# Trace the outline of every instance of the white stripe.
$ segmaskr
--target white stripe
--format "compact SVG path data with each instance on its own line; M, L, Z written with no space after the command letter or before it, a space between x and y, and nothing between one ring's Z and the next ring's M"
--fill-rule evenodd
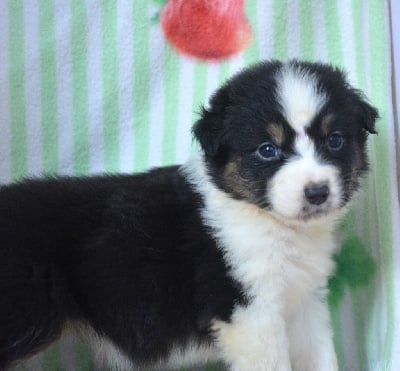
M273 54L273 48L274 40L272 31L273 19L272 4L272 0L257 0L257 19L258 29L259 47L260 59L262 60L271 58Z
M379 306L383 304L382 292L380 282L382 275L381 273L382 261L380 254L380 250L378 242L378 237L375 230L376 228L376 211L377 209L375 195L375 186L374 177L371 170L371 172L368 177L369 189L368 195L369 199L369 210L368 219L369 225L365 226L367 235L368 233L371 245L371 250L374 260L377 264L377 272L375 277L374 290L374 297L372 315L372 320L368 327L368 333L369 335L367 343L368 347L368 353L373 361L378 357L378 347L381 342L380 338L378 340L379 331L377 331L379 318Z
M310 42L313 42L315 46L314 48L315 52L315 59L322 62L328 62L327 44L327 40L325 24L325 16L324 1L314 1L313 4L312 20L314 40L310 40Z
M181 163L185 162L189 155L191 150L191 142L192 140L191 131L193 112L192 113L193 101L194 66L194 61L187 58L181 57L180 62L179 94L177 135L176 142L176 159L177 163Z
M362 82L357 80L356 51L355 39L356 35L354 28L353 15L353 10L351 2L344 0L339 0L337 7L338 8L340 29L341 43L343 51L344 63L348 79L351 85L361 88ZM360 236L364 235L364 218L363 216L365 212L362 194L360 192L356 197L357 199L352 204L352 208L355 212L356 220L354 221L356 233ZM360 33L361 30L356 30Z
M362 45L361 49L362 53L362 57L364 68L364 76L363 76L365 88L364 89L364 93L369 96L371 91L370 70L371 68L369 60L369 23L368 4L364 1L361 6L362 18L362 27L361 34L362 36L361 41ZM367 233L369 233L370 238L372 245L373 253L377 253L381 250L376 249L377 243L377 237L375 231L376 222L375 218L376 214L375 203L376 203L374 195L374 180L371 169L368 177L369 187L369 221L370 225L365 227L368 227ZM371 157L372 157L373 146L372 142L374 137L370 137ZM378 256L375 256L376 259L379 259Z
M379 164L376 160L374 145L374 139L372 136L370 139L371 170L368 178L369 180L369 226L367 226L374 258L377 264L377 271L375 279L374 292L375 299L373 303L374 307L372 320L370 324L371 328L368 332L369 336L367 343L369 356L372 363L381 363L382 354L379 354L379 348L383 346L383 339L379 337L379 332L384 333L385 315L386 291L384 283L385 279L384 273L382 268L383 261L379 239L379 230L376 234L377 222L377 211L380 207L377 203L375 191L376 187L374 169ZM364 65L365 92L367 96L371 94L371 75L370 52L369 25L369 6L368 2L361 2L362 29L361 33L362 37L362 58ZM380 306L382 306L382 313L380 317Z
M149 36L150 44L149 56L152 64L151 69L149 85L150 86L149 99L151 103L151 108L149 113L150 117L149 122L149 154L148 167L158 166L162 164L162 146L164 130L164 80L165 76L163 67L164 61L164 51L165 47L164 37L161 31L160 27L153 26L151 27ZM136 73L140 73L140 71L136 71Z
M102 45L101 4L96 0L86 0L85 4L87 21L87 82L88 104L88 125L89 157L89 173L100 173L104 172L104 146L103 123L103 105L102 62Z
M43 169L42 164L41 118L41 107L40 52L39 47L40 43L39 26L39 7L38 0L31 0L23 3L24 29L24 40L25 58L24 62L25 96L25 104L27 155L27 175L41 175Z
M240 54L236 56L231 58L229 64L229 76L227 77L231 77L236 74L243 69L244 65L244 60L243 53L240 53Z
M134 168L134 135L133 120L134 114L133 107L134 95L133 88L134 84L133 71L133 16L133 1L118 0L117 5L117 43L118 55L118 90L119 112L119 118L120 168L120 172L132 172Z
M288 58L299 58L301 53L300 46L300 6L299 1L288 1L287 6L287 21L286 26L287 30L286 32L287 36L288 50Z
M362 47L362 58L364 67L365 77L365 91L368 96L371 91L371 84L370 75L371 71L370 56L370 51L369 44L370 46L369 33L369 6L368 1L362 1L361 4L362 28L361 33L362 39L361 37Z
M337 5L339 16L339 21L340 29L339 33L341 37L341 44L343 52L344 62L345 67L348 74L348 80L353 86L357 86L356 59L356 54L354 26L352 10L352 2L345 0L339 0Z
M376 353L376 358L379 363L383 364L384 354L385 356L386 338L386 331L388 323L387 312L387 306L386 304L388 300L387 289L387 285L385 272L383 268L385 264L383 259L377 262L380 268L377 279L379 285L378 289L379 291L376 296L378 300L378 304L381 300L382 309L380 315L377 319L380 329L380 337L379 334L376 334L375 338L378 342L378 349L380 349L381 353ZM377 248L382 248L383 245L380 239Z
M368 315L368 322L366 325L366 341L365 339L367 358L369 364L377 364L379 359L378 348L381 344L378 338L378 333L376 330L379 325L379 306L381 302L380 293L380 282L378 281L378 277L376 274L375 281L373 284L374 288L373 301L371 301L372 305L372 308L364 308Z
M63 335L59 341L60 363L59 365L62 370L77 370L76 359L76 351L77 341L75 337L70 333L70 330L67 330Z
M207 107L210 101L211 96L214 94L219 85L219 81L220 65L215 63L211 63L208 65L207 72L206 83L205 102L207 102L206 108Z
M375 193L376 188L374 171L374 167L378 165L374 153L374 138L370 137L371 170L368 177L369 187L369 216L368 214L369 225L365 227L371 242L371 251L377 264L377 272L375 277L374 290L374 297L372 314L372 318L370 322L367 326L368 339L366 339L369 361L373 364L377 363L381 364L379 348L383 346L383 342L379 335L378 327L383 329L379 311L382 305L382 313L385 312L384 304L386 301L385 293L385 288L382 284L385 280L382 268L382 261L381 250L379 242L379 236L376 232L377 220L377 211L379 207L376 200ZM367 96L371 94L371 76L369 27L369 5L367 1L361 2L361 28L362 57L364 68L364 76L365 86L364 91Z
M59 151L58 155L59 169L59 173L65 175L72 175L74 170L73 163L73 119L72 70L71 47L71 12L69 0L56 0L54 5L55 13L54 19L56 52L55 55L56 62L57 102L58 140L58 147Z
M392 237L393 241L392 245L393 257L393 286L394 304L395 308L394 313L394 318L390 319L395 327L392 349L392 356L391 361L392 371L400 364L400 332L400 301L399 297L400 289L400 215L399 181L398 174L400 163L400 159L396 157L396 144L395 135L396 131L393 112L392 99L391 70L391 50L387 46L387 56L388 64L386 73L388 79L386 83L387 91L387 105L388 119L389 141L388 145L389 155L389 169L391 196ZM390 31L388 22L389 16L388 4L385 2L385 34L387 39L385 45L390 45ZM399 13L395 14L399 17ZM396 94L400 94L399 90Z
M9 77L8 73L9 69L9 45L8 47L9 35L8 29L9 25L8 10L8 5L7 1L0 1L0 81L0 183L7 183L11 181L11 137L10 122L11 124L10 109L9 82Z
M391 46L392 44L393 57L392 61L394 65L393 67L394 75L393 73L395 90L396 94L395 99L397 114L397 125L398 135L400 135L400 15L400 0L391 0L390 3L391 23L392 39ZM400 168L397 173L399 177L399 184L400 182ZM398 160L400 163L400 159L398 156ZM398 136L398 143L400 139Z
M340 313L342 332L342 337L341 341L343 350L344 362L344 370L358 370L358 367L354 364L358 358L357 349L356 332L354 319L353 314L353 304L351 298L351 294L346 286L346 290L343 301L340 308Z

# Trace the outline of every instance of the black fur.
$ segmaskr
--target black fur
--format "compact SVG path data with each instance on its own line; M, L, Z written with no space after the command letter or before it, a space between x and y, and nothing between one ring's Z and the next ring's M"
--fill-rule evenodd
M39 351L58 338L65 326L71 322L92 328L99 336L108 338L136 363L147 364L167 357L170 349L192 341L208 343L213 341L213 333L209 327L214 319L229 321L235 305L246 305L245 288L232 278L222 253L201 215L202 199L193 189L177 166L153 170L141 175L29 180L0 188L0 369L5 369L16 361ZM258 65L234 77L213 96L210 109L205 110L194 128L194 134L204 150L205 162L212 181L220 188L235 198L242 199L268 210L269 206L264 194L268 181L289 157L297 155L292 147L296 135L283 116L276 95L276 74L283 65L279 62L271 62ZM293 62L319 80L318 88L329 96L328 102L308 128L308 134L315 142L322 159L339 167L345 180L344 201L348 200L358 184L359 177L367 168L365 145L367 132L373 132L377 113L360 95L347 84L341 71L323 65ZM280 124L284 136L279 161L271 162L260 161L256 154L259 144L272 140L266 129L270 123ZM340 152L332 154L326 147L326 133L321 133L321 123L329 114L333 114L330 131L340 130L345 135L346 145Z
M234 197L254 203L263 208L268 208L268 203L263 197L268 181L290 157L296 155L293 146L296 134L283 115L277 92L277 75L284 65L281 61L261 63L236 75L217 91L210 101L210 107L203 110L202 118L194 125L193 132L203 149L209 172L216 184ZM345 192L343 200L347 202L359 185L359 178L368 168L366 149L367 133L376 133L374 125L379 113L366 101L361 92L351 87L347 82L343 71L325 64L294 61L289 62L292 67L299 69L302 73L312 75L317 81L317 89L328 97L327 102L313 120L307 132L318 146L318 152L323 159L338 166L344 179L349 180L344 183ZM273 141L265 128L272 123L279 124L285 134L285 140L281 148L281 160L267 163L258 159L255 153L260 143ZM326 147L327 134L321 133L321 121L329 114L333 115L330 132L338 130L345 136L346 144L341 152L331 154ZM256 186L250 197L241 190L242 186L236 189L223 171L229 162L237 163L238 178L243 179L247 187L252 184Z
M4 369L14 361L40 350L59 336L63 327L71 320L90 326L102 336L106 336L138 362L158 361L168 354L170 348L190 340L211 342L211 333L208 325L212 318L229 319L234 303L243 302L244 298L239 285L228 276L227 269L211 235L202 224L199 214L201 200L190 188L176 166L152 171L143 175L31 181L2 188L0 192L0 290L1 294L0 317L0 369Z

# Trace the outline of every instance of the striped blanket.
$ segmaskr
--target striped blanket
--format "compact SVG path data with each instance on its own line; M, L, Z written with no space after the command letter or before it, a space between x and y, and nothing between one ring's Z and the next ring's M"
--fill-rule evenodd
M30 176L45 174L77 175L110 172L140 171L152 166L183 162L194 148L189 130L201 107L213 90L239 69L256 61L270 58L326 61L345 68L352 83L364 91L370 100L379 110L378 135L371 138L369 147L372 169L361 193L339 230L342 241L355 241L361 252L374 260L375 264L364 284L354 284L357 272L365 267L357 263L357 252L347 277L338 276L334 290L338 290L331 308L335 334L335 343L341 370L400 370L400 225L396 168L395 128L392 108L389 2L382 0L247 0L245 10L253 32L253 42L242 54L222 63L200 63L177 54L165 41L157 16L164 1L148 0L0 0L0 183L6 183ZM91 370L96 367L86 346L67 337L61 343L30 361L22 369L29 370Z

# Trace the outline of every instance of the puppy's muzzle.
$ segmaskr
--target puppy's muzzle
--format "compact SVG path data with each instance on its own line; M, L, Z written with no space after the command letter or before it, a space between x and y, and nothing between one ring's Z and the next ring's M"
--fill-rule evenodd
M307 201L309 203L313 205L320 205L324 203L327 199L329 195L329 186L325 183L311 183L313 184L308 184L304 189L304 194Z

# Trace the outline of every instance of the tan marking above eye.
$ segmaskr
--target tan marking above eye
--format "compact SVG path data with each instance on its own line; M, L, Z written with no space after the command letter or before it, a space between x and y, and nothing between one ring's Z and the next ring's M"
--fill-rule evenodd
M331 124L334 118L334 114L330 113L328 114L322 118L321 123L321 130L323 135L327 137L330 132L330 130Z
M281 146L283 143L285 139L285 135L284 130L282 126L276 123L272 123L267 126L267 131L271 138L274 144Z

